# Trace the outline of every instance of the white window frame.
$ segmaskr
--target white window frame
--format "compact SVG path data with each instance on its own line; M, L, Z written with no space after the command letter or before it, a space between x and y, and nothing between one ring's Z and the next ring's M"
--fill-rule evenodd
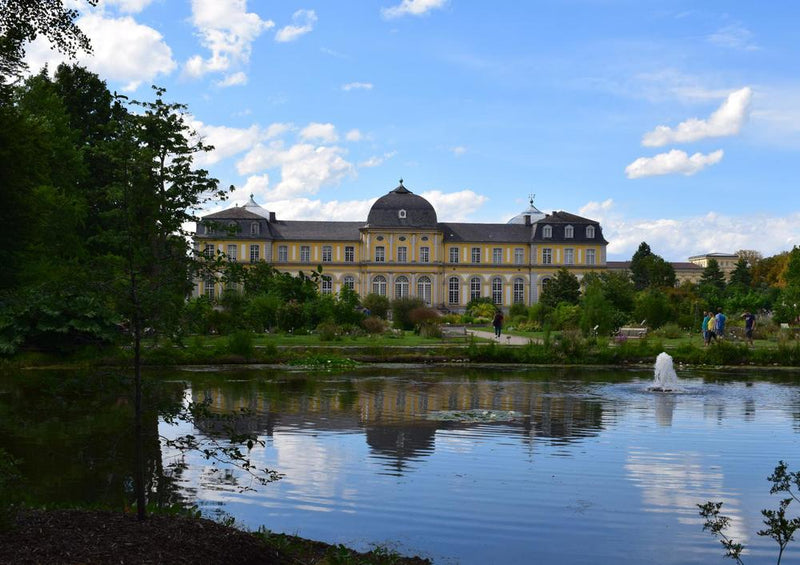
M571 225L567 225L566 227L565 225L564 235L565 239L570 239L574 238L574 227Z
M503 249L501 248L493 248L492 255L492 262L495 264L500 264L504 261L502 261Z
M311 259L310 246L306 245L302 245L300 248L300 262L305 263L310 263Z
M481 261L481 248L479 247L472 247L471 250L471 263L475 264L479 264Z
M448 303L452 305L459 304L460 302L460 282L457 276L453 276L448 279Z
M376 246L375 249L375 262L377 263L381 263L385 262L385 246Z
M553 252L552 248L543 248L542 251L542 264L553 264Z
M345 246L345 262L354 262L355 256L355 250L354 246Z
M409 279L402 275L395 278L395 299L407 298L409 295L409 286L410 288Z
M542 229L542 237L546 239L550 239L552 238L552 234L553 228L549 225L545 225Z
M596 263L596 253L595 249L587 249L585 253L585 264L588 265L595 265Z
M421 263L429 263L430 261L430 247L426 246L422 246L421 248L420 246L420 259L419 259Z
M524 264L524 248L515 248L514 251L514 260L515 264L519 265Z
M426 276L421 276L417 281L417 296L427 304L427 305L431 305L432 290L432 286L431 279Z
M250 263L258 262L260 258L260 245L256 244L250 244Z
M322 262L331 262L333 254L332 253L332 246L328 245L324 245L322 248Z
M501 277L494 277L492 280L492 300L493 304L498 305L502 305L503 301L503 282Z
M457 247L450 247L449 250L449 262L454 264L459 262L459 248Z
M387 288L387 282L386 278L382 275L376 275L372 280L372 293L382 296L386 296Z
M288 262L288 246L286 245L280 245L278 248L278 262Z
M524 287L524 281L521 277L516 277L513 282L513 304L524 304L525 300Z
M595 227L591 225L590 225L586 227L586 238L589 239L593 239L596 237L595 232Z
M564 251L564 264L568 265L572 265L576 262L574 260L575 254L575 252L573 248L565 248Z
M408 258L408 246L397 246L397 263L406 263Z
M470 301L481 297L482 287L482 282L480 278L476 276L470 279Z

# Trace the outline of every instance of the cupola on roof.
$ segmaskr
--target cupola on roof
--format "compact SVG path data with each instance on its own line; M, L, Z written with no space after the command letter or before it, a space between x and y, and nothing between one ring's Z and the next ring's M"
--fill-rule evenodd
M546 214L537 209L534 205L534 199L535 195L531 195L529 198L529 207L519 214L510 219L507 223L510 224L519 224L534 223L544 218ZM526 215L530 218L528 223L526 221Z
M270 217L270 212L255 202L253 193L252 195L251 193L249 201L241 207L251 212L259 215L267 219Z
M414 227L435 228L437 224L437 216L434 208L426 199L413 193L403 185L403 181L401 178L399 186L376 201L371 208L368 217L367 222L370 227Z

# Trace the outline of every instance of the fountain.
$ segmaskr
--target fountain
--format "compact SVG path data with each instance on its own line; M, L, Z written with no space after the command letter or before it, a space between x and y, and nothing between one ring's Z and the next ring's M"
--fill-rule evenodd
M654 391L667 392L675 391L679 389L677 376L673 366L673 360L671 356L664 351L657 356L654 373L654 383L648 390Z

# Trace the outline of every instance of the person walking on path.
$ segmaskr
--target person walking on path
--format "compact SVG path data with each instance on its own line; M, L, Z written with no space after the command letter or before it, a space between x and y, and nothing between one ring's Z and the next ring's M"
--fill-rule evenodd
M753 334L756 324L756 319L754 315L747 309L742 316L745 322L745 337L748 345L753 346Z
M715 330L716 336L720 339L724 338L725 327L725 323L728 318L723 314L721 306L719 307L715 319L716 319Z
M495 332L495 337L498 338L500 337L503 323L504 319L502 312L498 310L495 315L492 324L494 328Z
M709 344L710 337L709 334L708 326L711 316L710 312L703 311L704 316L701 327L703 340L705 347Z

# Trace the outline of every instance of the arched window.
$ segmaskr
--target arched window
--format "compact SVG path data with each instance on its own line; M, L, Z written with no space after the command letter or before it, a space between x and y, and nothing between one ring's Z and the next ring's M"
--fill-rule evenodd
M474 300L481 297L481 279L478 277L472 277L470 280L470 300Z
M417 284L417 296L422 300L428 305L432 304L431 303L431 291L432 287L430 278L426 276L423 276L418 279Z
M525 302L524 297L524 280L521 278L515 278L513 285L513 304L522 304Z
M544 225L542 231L542 237L545 238L552 238L552 226L548 225Z
M570 239L574 238L574 227L571 225L566 225L565 228L564 237Z
M258 235L260 232L260 227L258 223L259 222L252 222L250 228L250 234L253 235Z
M353 276L351 275L346 275L343 279L343 287L347 287L351 290L355 290L355 280Z
M453 277L449 278L448 283L448 302L451 304L458 304L459 302L460 286L458 277Z
M543 278L541 282L542 291L544 291L549 284L551 279L549 278Z
M502 280L499 276L492 279L492 300L495 305L501 305L503 301L503 296L502 298L503 291L503 287Z
M587 239L594 239L595 237L595 227L590 225L586 227L586 235Z
M372 285L372 292L381 296L385 296L387 291L387 282L385 277L381 275L378 275L373 278Z
M409 282L407 277L403 276L398 276L395 280L395 299L405 298L409 296Z

